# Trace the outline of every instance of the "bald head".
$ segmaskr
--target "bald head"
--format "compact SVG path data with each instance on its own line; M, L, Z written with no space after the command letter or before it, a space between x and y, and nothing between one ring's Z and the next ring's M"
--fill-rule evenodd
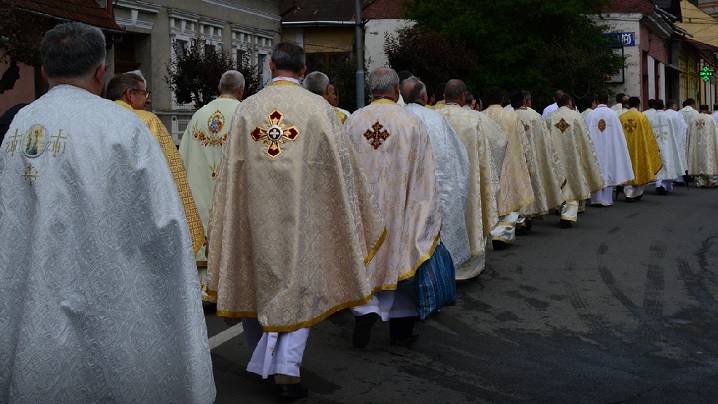
M401 94L406 104L413 103L419 104L421 105L425 105L428 99L426 87L421 81L414 77L403 80L401 87Z
M447 102L453 102L458 103L462 106L465 101L466 93L467 89L465 84L462 80L456 79L452 79L447 82L444 91L444 97Z

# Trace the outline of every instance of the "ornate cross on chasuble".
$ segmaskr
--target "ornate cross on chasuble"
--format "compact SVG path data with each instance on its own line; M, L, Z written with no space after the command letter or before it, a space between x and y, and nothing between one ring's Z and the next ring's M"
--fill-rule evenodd
M557 124L553 125L557 128L563 133L570 127L570 124L567 123L564 119L565 118L561 118L559 122Z
M701 120L696 120L695 123L696 127L701 129L705 127L705 121Z
M635 130L636 130L638 125L634 121L633 119L629 119L623 124L624 130L626 130L628 134L633 134Z
M389 131L383 130L382 132L383 126L378 121L371 126L372 130L368 130L364 133L364 137L369 141L370 145L374 147L375 151L390 135Z
M282 124L284 114L278 110L275 110L268 115L269 123L264 128L257 126L250 134L254 141L261 141L268 146L266 152L270 158L274 159L282 153L280 145L284 144L286 140L294 141L301 134L295 126L287 127Z

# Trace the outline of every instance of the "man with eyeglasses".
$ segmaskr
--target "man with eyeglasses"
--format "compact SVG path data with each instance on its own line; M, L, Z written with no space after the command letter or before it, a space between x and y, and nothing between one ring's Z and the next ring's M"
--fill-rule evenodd
M144 109L151 92L147 90L144 78L140 75L132 72L116 74L107 85L106 97L120 105L136 113L146 124L161 147L174 178L184 207L188 225L192 238L193 250L196 255L205 242L205 232L188 182L184 165L171 136L157 115Z

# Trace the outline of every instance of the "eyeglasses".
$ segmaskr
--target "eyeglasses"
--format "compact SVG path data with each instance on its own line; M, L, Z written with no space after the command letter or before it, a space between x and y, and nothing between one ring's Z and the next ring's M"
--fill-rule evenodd
M131 91L140 92L146 97L144 98L149 98L151 93L151 91L144 90L138 89L131 89Z

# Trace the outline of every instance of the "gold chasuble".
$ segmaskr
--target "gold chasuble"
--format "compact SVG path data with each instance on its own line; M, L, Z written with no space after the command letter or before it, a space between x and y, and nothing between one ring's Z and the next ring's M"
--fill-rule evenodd
M631 181L627 182L626 185L643 185L655 179L655 175L660 171L662 164L659 147L648 118L633 107L619 116L623 129L626 140L635 178Z
M208 252L208 293L217 304L218 316L237 318L246 317L257 318L265 332L286 332L313 325L337 311L367 302L372 292L365 267L380 250L385 234L382 216L336 114L326 100L289 81L277 81L241 103L235 113L217 178L209 221Z
M566 177L566 182L563 188L563 196L567 202L581 201L590 198L592 193L604 188L604 181L594 146L584 119L580 113L562 105L562 107L548 115L545 119L545 123L550 133Z
M387 231L386 241L371 265L367 267L373 290L396 290L398 281L413 277L420 265L431 257L438 242L441 225L441 205L429 135L425 126L419 118L391 100L378 100L352 114L345 124L346 131L384 215Z
M508 143L502 169L498 199L499 217L518 210L534 201L534 196L528 167L531 157L529 146L520 121L515 112L506 110L498 105L490 105L483 113L499 125L507 137Z
M196 255L205 242L205 232L190 188L188 183L184 165L171 136L164 125L156 115L150 111L133 109L132 106L120 100L115 100L116 103L136 113L145 123L161 147L164 155L175 181L184 209L192 240L194 254Z
M466 110L455 104L443 104L437 111L444 116L460 138L467 151L470 163L468 202L466 214L466 224L472 256L481 256L485 254L486 246L486 237L498 222L498 214L497 193L499 189L499 173L500 167L495 166L494 150L491 145L490 140L489 128L493 127L493 136L504 137L496 125L490 126L485 124L482 120L492 121L487 117L475 111ZM504 139L503 148L496 153L503 154L508 143ZM470 277L478 274L470 274L465 277Z

